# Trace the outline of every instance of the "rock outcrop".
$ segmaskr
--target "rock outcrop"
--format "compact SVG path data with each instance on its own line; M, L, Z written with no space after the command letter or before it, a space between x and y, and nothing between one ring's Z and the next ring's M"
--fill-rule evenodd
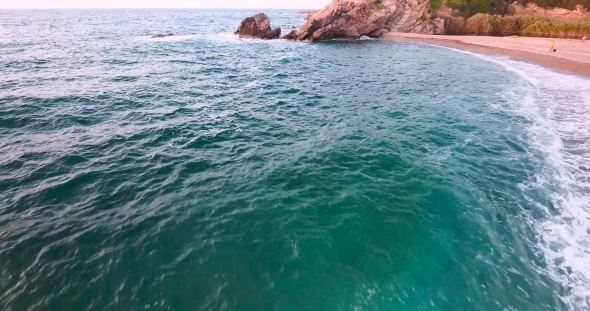
M445 33L445 27L444 20L440 18L431 19L431 5L429 0L426 0L420 3L416 1L411 1L412 7L412 12L409 17L405 24L400 28L400 32L411 33L426 34L430 34L441 35Z
M300 29L292 31L283 37L285 39L299 41L315 41L336 39L340 38L347 39L358 39L362 36L366 36L374 38L378 38L391 29L395 19L399 14L403 14L400 9L401 6L399 0L334 0L328 6L308 16L305 23Z
M276 39L280 37L281 32L281 28L271 29L269 17L263 13L259 13L251 17L245 18L241 23L235 34L242 38L267 39Z

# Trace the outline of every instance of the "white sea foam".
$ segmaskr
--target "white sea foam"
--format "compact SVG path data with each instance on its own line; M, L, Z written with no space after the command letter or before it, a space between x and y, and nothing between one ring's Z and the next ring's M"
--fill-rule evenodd
M520 87L523 95L516 101L521 104L515 109L531 122L529 130L534 145L545 154L550 164L548 171L538 173L536 185L523 185L523 188L541 186L545 189L550 189L552 204L559 212L554 217L548 207L536 204L546 210L546 217L541 221L530 219L531 225L539 236L538 248L543 251L548 267L542 271L571 291L562 297L571 310L590 310L590 80L581 77L554 72L546 68L531 64L512 60L505 57L484 55L453 49L499 65L520 77L523 83L514 87Z
M263 40L252 38L240 38L239 36L232 33L220 33L217 35L217 39L221 38L224 40L239 42L252 43L276 44L282 44L286 41L278 39L270 40Z
M538 86L538 81L518 68L511 65L507 62L508 58L498 57L492 57L471 52L443 46L433 45L442 48L452 50L462 53L471 55L489 62L495 63L516 74L524 80L534 86ZM535 65L530 65L533 66Z
M230 39L239 39L239 36L235 34L231 33L219 33L219 36L223 38Z
M372 38L367 36L363 36L358 39L360 40L378 40L380 39L374 38Z
M539 82L536 88L532 88L523 101L522 113L533 122L530 132L536 146L546 154L552 165L552 171L545 174L546 183L557 187L552 193L552 203L559 210L559 215L533 224L541 238L539 246L544 252L550 268L548 272L552 277L571 289L570 295L563 298L573 310L590 310L590 221L590 132L590 81L583 78L556 73L538 66L508 60L504 60L507 65L517 68Z

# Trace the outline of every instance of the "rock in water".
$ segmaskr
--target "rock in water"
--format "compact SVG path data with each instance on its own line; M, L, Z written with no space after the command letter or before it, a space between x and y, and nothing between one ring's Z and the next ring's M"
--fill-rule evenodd
M265 13L259 13L255 15L244 19L235 33L237 35L241 38L247 38L270 39L278 39L281 33L281 28L271 29L270 24L270 19Z
M366 36L374 38L380 37L390 29L394 19L400 13L400 1L396 0L333 0L330 4L321 10L308 16L305 23L299 30L291 32L282 38L286 39L300 41L309 41L330 40L335 38L358 39L362 36Z
M167 35L165 34L158 34L151 37L153 38L161 38L173 36L175 35L171 33L168 34Z

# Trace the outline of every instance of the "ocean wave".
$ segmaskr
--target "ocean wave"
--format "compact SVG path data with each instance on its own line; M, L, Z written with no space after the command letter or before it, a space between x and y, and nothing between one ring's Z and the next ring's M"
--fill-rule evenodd
M462 53L474 56L483 60L497 64L501 66L508 71L512 72L516 74L525 81L534 86L538 85L538 80L537 80L526 73L522 70L508 64L506 61L509 58L501 57L502 56L491 57L484 55L468 51L438 45L432 44L427 45L432 45L438 47L451 50Z
M537 247L542 250L548 267L539 269L570 290L562 298L572 310L590 310L590 249L590 171L587 166L590 161L590 83L586 78L553 72L549 69L499 56L489 56L445 47L441 47L468 54L499 65L520 77L525 84L517 86L526 94L515 101L523 104L517 110L531 121L529 132L536 147L544 153L549 161L550 167L548 171L538 172L535 185L523 185L523 189L537 187L554 190L550 195L553 204L558 210L556 215L549 207L536 203L547 211L544 220L529 219L530 224L540 236Z
M568 195L561 182L548 177L555 165L530 139L544 141L546 128L588 134L579 121L581 110L564 110L558 127L535 120L554 120L557 109L547 115L526 110L544 103L537 98L548 91L550 102L568 102L544 87L553 77L530 75L529 69L507 62L508 68L459 53L415 44L384 41L307 44L221 37L252 11L70 11L22 13L0 22L18 40L26 39L45 49L41 54L51 68L14 67L12 62L30 58L28 45L19 43L25 55L5 53L9 78L0 79L0 245L0 303L2 310L55 309L72 304L88 310L150 308L179 309L179 303L201 309L280 309L302 299L317 309L388 309L551 310L572 309L560 300L580 294L562 294L578 281L548 277L565 264L580 274L579 262L570 263L570 256L548 266L537 242L538 224L558 222L568 204L554 204L546 193ZM138 34L153 33L155 23L174 33L206 32L196 38L176 44L146 37L130 42ZM582 134L549 140L549 150L577 155L585 151ZM60 25L59 30L13 28L20 14L33 14L35 20ZM302 18L294 12L281 25L294 25ZM71 20L82 14L80 26L72 27ZM588 164L582 164L580 172L588 172ZM531 204L523 196L530 193Z
M570 295L564 298L574 310L590 310L590 265L590 249L590 188L588 182L590 174L584 167L590 160L590 136L588 132L590 125L590 85L586 79L553 72L538 66L510 61L506 62L521 69L539 82L538 87L529 89L530 95L523 102L523 111L533 122L530 133L539 149L545 152L552 165L552 170L539 176L539 180L553 184L556 188L551 197L554 205L558 207L559 213L541 222L534 224L542 238L539 247L544 251L550 268L549 273L555 278L571 289Z
M237 35L232 33L226 33L222 32L217 35L217 38L221 38L225 40L228 40L238 42L258 43L273 44L280 44L285 43L285 40L279 39L268 40L264 40L252 38L241 38Z
M362 41L366 40L370 40L368 41L373 40L380 40L377 38L372 38L367 36L363 36L358 39Z

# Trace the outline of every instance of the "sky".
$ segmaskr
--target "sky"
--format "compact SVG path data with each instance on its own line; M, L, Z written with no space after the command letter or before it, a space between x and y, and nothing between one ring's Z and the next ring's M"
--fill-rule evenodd
M331 2L331 0L0 0L0 8L82 8L294 8L307 9L320 8Z

